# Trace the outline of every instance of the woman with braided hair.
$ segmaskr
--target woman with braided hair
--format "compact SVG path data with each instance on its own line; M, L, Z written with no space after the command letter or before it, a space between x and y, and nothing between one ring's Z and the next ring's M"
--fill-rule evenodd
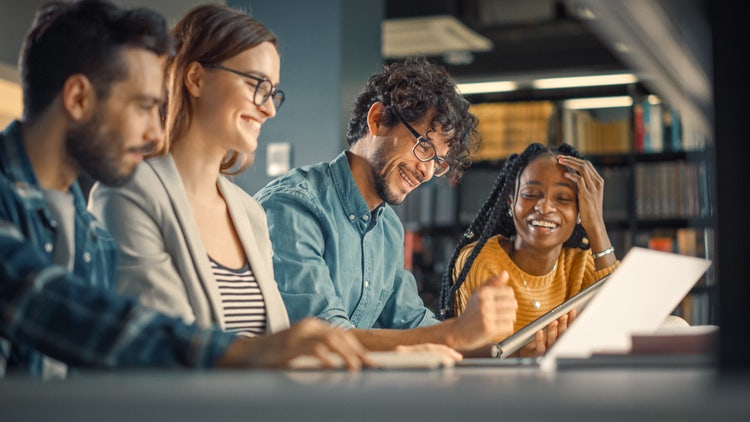
M460 316L471 293L489 277L507 272L518 303L517 317L514 330L518 330L604 276L609 274L619 265L605 227L602 210L604 181L592 164L586 160L572 147L563 143L554 150L535 142L519 154L513 154L507 160L495 182L494 188L455 250L443 278L440 307L442 317ZM523 356L540 356L552 345L575 315L574 310L535 335L535 339L519 352Z

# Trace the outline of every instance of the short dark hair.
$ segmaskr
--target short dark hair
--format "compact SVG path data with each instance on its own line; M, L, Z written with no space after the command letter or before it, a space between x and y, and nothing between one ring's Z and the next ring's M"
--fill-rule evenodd
M171 30L177 44L176 51L167 64L167 82L168 96L165 123L166 142L154 151L153 155L166 154L177 139L181 137L190 125L192 117L190 97L184 82L185 74L189 65L195 61L204 65L218 64L265 42L269 42L278 49L278 39L274 34L258 21L241 10L215 4L206 4L191 9ZM225 174L236 174L245 169L248 163L242 163L238 170L232 170L242 158L238 151L230 151L222 162L221 171Z
M83 74L91 81L99 98L107 98L111 84L126 77L128 72L121 55L122 47L142 48L160 55L168 54L171 48L171 40L164 18L156 12L143 8L125 9L104 0L82 0L77 2L54 1L45 4L38 10L31 28L22 45L19 62L24 104L23 116L25 120L32 120L45 110L60 91L68 78L77 73Z
M351 120L348 125L347 142L352 145L367 134L367 115L371 106L376 102L380 102L388 112L384 113L382 124L391 127L399 123L396 113L400 113L407 122L418 121L434 111L429 127L453 133L448 141L449 151L447 158L454 178L459 178L465 168L470 165L470 155L478 148L479 134L476 129L477 119L469 110L469 103L457 90L454 80L442 66L430 62L424 58L407 58L405 60L384 66L380 72L370 77L364 89L354 101Z
M463 283L474 261L488 240L492 237L499 234L507 238L516 234L515 226L508 202L508 198L515 196L517 180L530 162L543 155L555 155L559 154L583 159L582 155L573 147L567 144L563 143L555 148L551 148L539 143L532 143L520 154L512 154L505 162L488 197L475 218L455 248L448 266L444 272L440 294L439 305L441 318L448 318L454 316L454 294ZM575 226L570 238L563 243L564 247L578 248L586 250L590 248L586 232L580 223ZM460 272L454 280L453 275L455 268L456 261L463 248L473 242L476 243Z

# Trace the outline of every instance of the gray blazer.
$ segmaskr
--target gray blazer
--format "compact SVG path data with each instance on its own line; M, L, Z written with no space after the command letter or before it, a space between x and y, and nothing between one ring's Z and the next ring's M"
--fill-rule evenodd
M117 271L118 289L122 294L136 296L142 304L168 314L181 317L189 323L196 322L205 328L216 324L224 330L225 326L219 291L180 176L171 155L150 159L138 166L133 179L121 188L110 188L97 184L90 193L89 210L101 220L117 241L120 251ZM265 214L261 206L247 193L221 175L218 186L227 203L230 215L265 300L267 312L267 332L275 332L289 327L289 320L273 274L271 246Z

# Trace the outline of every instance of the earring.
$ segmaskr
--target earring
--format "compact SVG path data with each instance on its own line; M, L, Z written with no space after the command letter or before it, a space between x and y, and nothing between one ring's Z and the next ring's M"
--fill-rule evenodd
M581 218L580 214L578 214L577 219L577 224L581 224L582 221Z
M513 213L511 208L508 208L508 216L511 218L513 218Z

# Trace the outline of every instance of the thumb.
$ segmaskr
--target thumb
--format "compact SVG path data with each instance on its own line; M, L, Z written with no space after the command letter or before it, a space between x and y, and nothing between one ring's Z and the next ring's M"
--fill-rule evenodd
M487 279L484 285L491 287L497 287L504 286L508 285L509 279L509 275L507 271L503 270L499 275Z

